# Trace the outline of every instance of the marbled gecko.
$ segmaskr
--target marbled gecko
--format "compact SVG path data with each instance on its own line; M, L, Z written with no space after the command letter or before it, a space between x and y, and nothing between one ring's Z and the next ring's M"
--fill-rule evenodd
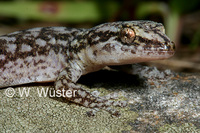
M164 28L162 24L150 21L126 21L124 22L115 22L102 24L89 29L81 29L62 27L48 27L36 28L14 32L6 35L0 36L0 88L35 82L54 82L56 90L69 90L76 91L76 95L72 97L66 97L67 100L74 102L93 109L104 109L113 115L118 116L120 113L109 106L126 106L126 102L116 102L93 95L81 86L76 83L80 76L100 69L106 66L129 64L160 59L170 58L175 53L175 45L165 34Z

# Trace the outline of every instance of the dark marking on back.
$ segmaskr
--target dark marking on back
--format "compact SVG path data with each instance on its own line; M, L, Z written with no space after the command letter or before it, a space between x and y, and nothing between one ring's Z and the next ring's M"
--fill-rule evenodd
M0 45L1 47L7 43L7 40L3 39L0 39Z

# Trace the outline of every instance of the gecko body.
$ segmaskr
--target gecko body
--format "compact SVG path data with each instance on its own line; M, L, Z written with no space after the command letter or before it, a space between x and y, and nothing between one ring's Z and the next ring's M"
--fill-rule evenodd
M160 59L165 59L171 57L175 51L175 44L164 34L164 28L162 24L150 21L126 21L124 22L115 22L102 24L89 29L80 29L61 27L49 27L35 28L11 33L6 35L0 36L0 88L4 87L37 82L54 82L56 90L69 90L76 91L76 95L70 98L66 97L67 100L80 104L86 107L97 109L97 108L106 110L113 115L119 115L119 112L109 108L113 105L117 105L114 101L109 100L93 95L87 91L80 85L76 84L76 83L80 76L100 69L106 66L129 64ZM118 106L126 106L124 102L118 103Z

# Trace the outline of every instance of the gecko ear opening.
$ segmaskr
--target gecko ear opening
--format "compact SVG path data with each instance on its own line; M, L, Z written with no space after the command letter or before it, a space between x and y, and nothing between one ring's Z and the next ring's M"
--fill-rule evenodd
M130 28L125 28L121 30L120 34L120 38L122 42L128 45L132 45L131 44L135 39L136 35L134 30Z

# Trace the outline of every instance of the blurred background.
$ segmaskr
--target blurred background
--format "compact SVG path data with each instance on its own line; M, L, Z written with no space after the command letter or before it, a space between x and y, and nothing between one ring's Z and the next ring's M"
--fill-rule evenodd
M0 0L0 35L1 35L20 30L37 27L60 26L72 27L81 28L90 28L101 23L117 21L140 20L150 20L163 23L165 27L167 35L175 42L176 46L176 53L173 57L168 60L150 62L145 64L153 66L157 66L162 69L168 68L178 72L200 72L200 0L153 0L155 1L147 0L85 0L74 0L64 1L28 0Z

